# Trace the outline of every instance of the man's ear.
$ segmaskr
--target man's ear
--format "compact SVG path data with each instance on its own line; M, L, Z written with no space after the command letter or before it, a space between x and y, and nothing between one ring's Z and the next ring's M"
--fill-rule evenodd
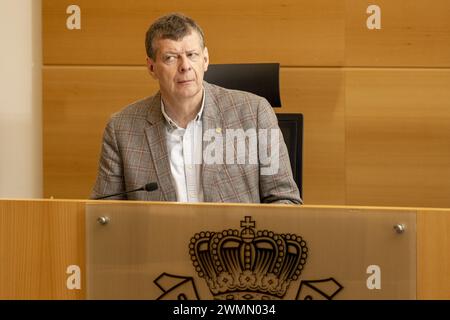
M147 69L149 73L153 79L157 79L157 77L154 70L155 66L155 62L150 58L148 56L146 60L147 64Z
M207 47L205 47L204 50L203 54L204 58L204 72L206 72L208 68L209 62L209 55Z

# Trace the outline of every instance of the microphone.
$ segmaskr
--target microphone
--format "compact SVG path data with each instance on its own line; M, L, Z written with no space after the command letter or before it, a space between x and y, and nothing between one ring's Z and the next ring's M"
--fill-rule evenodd
M150 182L152 183L148 183L141 187L136 189L118 193L94 198L94 200L99 200L107 198L130 193L140 191L145 191L150 192L158 189L158 186L156 182Z

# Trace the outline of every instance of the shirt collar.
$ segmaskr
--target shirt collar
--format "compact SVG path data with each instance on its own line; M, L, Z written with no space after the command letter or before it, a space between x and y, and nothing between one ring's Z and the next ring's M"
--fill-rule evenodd
M162 97L161 98L161 110L164 117L167 123L170 127L172 129L183 129L178 126L175 121L172 120L165 111L165 108L164 103ZM201 107L199 111L194 119L194 121L200 121L203 111L205 103L205 91L203 88Z

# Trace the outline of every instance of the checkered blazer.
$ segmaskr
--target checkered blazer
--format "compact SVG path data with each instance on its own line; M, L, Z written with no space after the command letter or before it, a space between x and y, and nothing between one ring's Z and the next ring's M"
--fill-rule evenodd
M152 192L141 191L110 199L121 199L159 201L176 201L176 193L172 179L165 134L165 121L161 111L161 97L159 92L154 96L135 102L112 116L105 129L97 179L90 198L136 189L150 182L157 182L159 189ZM279 171L272 175L262 175L260 164L236 164L218 164L202 163L201 176L205 202L266 203L278 202L298 204L302 202L298 189L293 179L288 153L280 130L280 139L279 162ZM204 82L205 102L202 118L203 133L209 130L223 133L228 129L279 129L277 119L270 105L265 99L250 93L227 89ZM207 146L207 142L203 142L203 151ZM261 145L258 139L258 150ZM225 144L223 142L225 159Z

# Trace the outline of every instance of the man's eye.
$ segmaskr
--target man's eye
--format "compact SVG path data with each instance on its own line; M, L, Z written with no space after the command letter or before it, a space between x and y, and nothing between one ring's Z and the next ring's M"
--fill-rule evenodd
M194 52L192 53L188 53L188 58L193 59L197 58L199 55L199 54Z
M176 58L175 56L166 56L164 59L164 61L168 63L173 62L177 59Z

